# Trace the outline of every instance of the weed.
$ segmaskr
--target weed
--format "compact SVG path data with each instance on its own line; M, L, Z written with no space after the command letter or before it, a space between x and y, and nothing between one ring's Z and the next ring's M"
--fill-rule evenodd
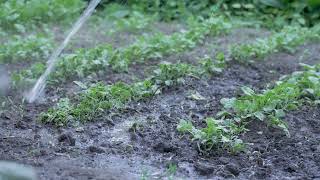
M177 169L177 165L172 163L169 163L167 169L166 176L167 176L169 180L173 180L174 178L175 173L176 175Z

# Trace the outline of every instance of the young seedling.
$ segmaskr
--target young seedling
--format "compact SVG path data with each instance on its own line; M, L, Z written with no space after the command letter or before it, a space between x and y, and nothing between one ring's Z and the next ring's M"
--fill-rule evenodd
M320 65L311 66L302 64L304 71L299 71L280 79L273 88L264 90L262 93L258 94L248 87L242 87L243 95L237 98L226 98L220 99L224 109L216 115L218 119L210 118L206 118L206 127L198 129L189 121L182 120L177 128L179 132L191 134L192 140L197 141L199 147L207 151L211 150L214 147L223 148L227 148L233 151L239 151L245 146L239 138L242 133L246 131L246 125L254 120L263 121L267 122L270 125L282 129L289 138L290 136L289 130L285 121L282 120L286 113L288 111L296 109L304 103L302 102L318 102L320 97Z

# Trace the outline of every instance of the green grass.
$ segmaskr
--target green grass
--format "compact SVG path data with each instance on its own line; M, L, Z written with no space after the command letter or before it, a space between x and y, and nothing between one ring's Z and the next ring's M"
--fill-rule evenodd
M242 90L244 95L236 98L226 98L220 99L224 109L217 114L215 119L210 117L206 119L207 126L203 128L197 128L192 125L191 121L181 120L181 121L177 128L181 133L186 133L190 134L193 141L197 142L201 150L209 151L213 149L217 149L222 148L231 150L233 153L244 149L244 144L240 138L241 134L246 131L246 125L252 121L256 120L266 122L268 125L282 129L289 138L290 134L286 122L282 120L286 113L291 110L296 109L306 103L318 103L320 98L320 65L313 66L303 65L305 69L304 71L299 71L282 78L276 84L273 88L264 90L262 93L256 93L251 89L247 87L243 87Z

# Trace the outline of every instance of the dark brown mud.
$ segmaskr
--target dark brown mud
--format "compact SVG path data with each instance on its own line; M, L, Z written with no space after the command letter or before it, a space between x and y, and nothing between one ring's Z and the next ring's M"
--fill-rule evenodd
M177 179L223 179L227 178L242 179L313 179L320 178L320 151L319 142L320 138L319 123L320 114L319 107L310 107L306 106L297 111L291 112L286 116L292 138L287 138L280 130L269 128L263 123L252 122L249 127L250 131L243 136L243 140L248 143L246 152L238 154L231 154L225 151L213 151L209 154L200 152L195 144L189 141L188 137L183 136L175 130L180 119L188 119L201 126L205 117L213 116L219 111L221 107L219 102L221 98L240 95L240 87L245 85L259 91L283 75L288 74L299 69L299 62L311 64L318 63L318 52L320 52L320 44L312 43L300 47L296 53L277 53L250 65L243 65L231 60L224 72L219 75L204 79L187 78L184 85L167 89L161 94L145 102L132 102L122 109L108 112L95 122L79 125L75 127L64 127L58 128L36 122L36 118L39 113L46 110L61 95L54 95L59 92L70 93L76 92L77 88L67 86L55 89L48 93L47 104L37 105L21 105L20 101L7 102L6 106L0 117L0 160L10 160L34 166L38 173L40 179L158 179L166 179L173 175ZM180 56L179 60L194 63L205 54L214 56L214 48L208 48L203 51L199 48ZM111 82L118 80L131 81L127 75L111 74L101 81ZM128 70L144 78L144 69L155 64L150 63L140 68ZM167 168L171 165L177 167L177 171L170 172ZM174 61L175 57L167 57L161 61ZM197 94L203 97L199 99L192 98L191 94ZM221 43L222 51L228 45ZM220 40L229 43L234 41L230 40ZM11 98L15 100L15 94L11 94Z

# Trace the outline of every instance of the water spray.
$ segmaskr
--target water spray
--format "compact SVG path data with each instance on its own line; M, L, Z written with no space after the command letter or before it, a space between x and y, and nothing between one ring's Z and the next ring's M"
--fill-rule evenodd
M27 94L26 98L29 103L33 103L42 93L45 88L46 84L46 81L51 72L54 71L59 54L60 55L71 39L71 38L80 28L84 23L91 15L101 0L91 0L91 1L86 9L77 21L73 26L71 30L66 37L59 47L53 52L49 59L47 63L47 68L37 81L31 91Z

